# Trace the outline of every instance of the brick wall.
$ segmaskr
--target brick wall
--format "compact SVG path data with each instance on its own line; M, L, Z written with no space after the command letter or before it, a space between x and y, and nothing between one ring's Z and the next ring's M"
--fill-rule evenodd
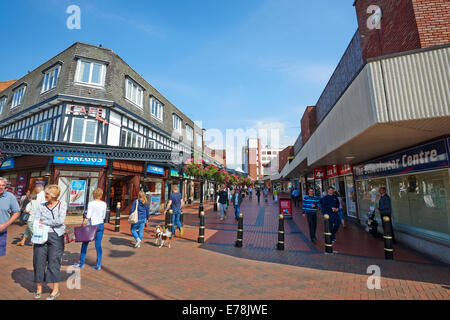
M361 41L362 52L364 60L371 58L420 48L420 40L416 22L412 0L359 0L355 2L355 6ZM380 29L374 29L370 30L367 25L367 21L372 14L367 12L369 5L376 5L380 7L382 11L382 16Z
M294 156L294 148L293 146L289 146L279 152L278 158L279 162L278 166L278 170L280 173L288 161L288 157Z
M304 145L316 128L317 124L316 119L316 108L313 106L308 106L305 111L302 117L301 122L301 126L302 144Z
M450 43L450 1L446 0L413 0L412 2L420 39L420 44L422 48L438 45Z

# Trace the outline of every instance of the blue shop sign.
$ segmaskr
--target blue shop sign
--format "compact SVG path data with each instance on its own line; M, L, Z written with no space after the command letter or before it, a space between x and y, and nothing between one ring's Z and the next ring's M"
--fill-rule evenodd
M161 175L164 175L164 168L159 166L154 166L156 165L149 164L147 168L147 172L150 173Z
M87 157L81 154L61 153L57 156L53 156L53 163L60 164L69 164L86 165L105 166L106 164L106 159L104 155L99 155L97 154L93 156Z
M423 145L398 152L388 156L379 158L364 164L360 165L354 167L355 180L359 180L364 179L383 176L407 174L412 172L416 172L449 167L449 164L448 139L441 139Z
M14 168L15 163L15 159L13 158L11 158L5 161L1 164L0 170L10 169Z
M179 173L178 170L172 169L171 168L170 175L173 177L179 177Z

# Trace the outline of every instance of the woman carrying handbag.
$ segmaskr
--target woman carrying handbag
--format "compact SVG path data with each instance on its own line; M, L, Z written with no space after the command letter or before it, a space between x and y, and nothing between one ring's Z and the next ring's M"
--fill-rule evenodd
M95 244L97 255L96 265L92 268L96 270L101 270L102 258L102 248L101 244L104 232L104 221L106 214L107 207L105 202L101 200L103 193L103 189L97 188L99 189L94 190L93 195L94 200L90 202L89 201L86 217L88 220L88 224L92 226L96 226L97 228L95 236ZM74 264L74 267L80 268L84 267L87 250L90 241L84 241L82 244L80 258L80 262Z
M139 248L142 242L144 229L147 224L147 221L149 217L149 205L147 200L146 195L143 191L140 191L137 200L133 202L133 205L130 211L130 218L137 214L137 222L131 224L131 228L131 232L136 241L135 248ZM131 223L131 219L129 219L130 223Z

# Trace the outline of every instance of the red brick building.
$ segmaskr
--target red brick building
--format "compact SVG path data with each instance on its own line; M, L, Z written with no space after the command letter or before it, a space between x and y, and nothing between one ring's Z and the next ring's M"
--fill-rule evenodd
M302 144L305 144L308 139L312 134L316 128L317 125L316 120L316 110L315 106L308 106L305 111L301 119L301 128Z
M390 0L356 0L354 4L356 12L359 29L361 36L361 44L364 62L370 58L381 56L422 48L450 43L450 2L446 0L400 0L396 1ZM380 7L382 16L378 28L369 27L376 7Z
M279 161L278 168L278 172L282 172L281 171L284 167L288 161L290 157L292 157L291 160L294 156L294 147L292 146L288 146L279 153L278 160Z

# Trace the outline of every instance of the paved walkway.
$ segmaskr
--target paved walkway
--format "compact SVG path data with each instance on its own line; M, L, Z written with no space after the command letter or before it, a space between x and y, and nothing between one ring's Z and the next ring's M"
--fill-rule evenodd
M206 244L198 244L198 205L186 206L184 220L186 226L183 238L174 238L171 248L159 248L154 245L154 226L164 223L164 215L152 216L150 226L145 230L143 247L134 249L127 221L121 220L120 232L115 234L113 225L107 225L103 243L103 270L96 271L87 266L81 270L81 289L69 290L63 282L61 299L253 299L450 299L450 268L401 246L395 246L395 261L384 261L383 242L370 236L359 227L350 223L338 232L334 255L324 255L323 226L319 221L317 233L318 239L316 244L310 243L306 222L297 209L292 220L285 220L286 251L277 251L278 206L272 201L260 204L245 198L241 210L244 214L244 248L234 248L237 225L234 221L234 213L231 207L224 222L220 221L210 202L206 202ZM14 224L8 231L7 257L0 258L0 284L0 299L31 299L34 290L31 245L23 248L15 246L24 228ZM63 280L67 280L70 276L65 270L79 259L80 244L72 243L66 246L63 258ZM381 273L381 289L369 290L367 286L367 268L371 265L379 265ZM87 265L95 264L95 247L91 244L88 251Z

